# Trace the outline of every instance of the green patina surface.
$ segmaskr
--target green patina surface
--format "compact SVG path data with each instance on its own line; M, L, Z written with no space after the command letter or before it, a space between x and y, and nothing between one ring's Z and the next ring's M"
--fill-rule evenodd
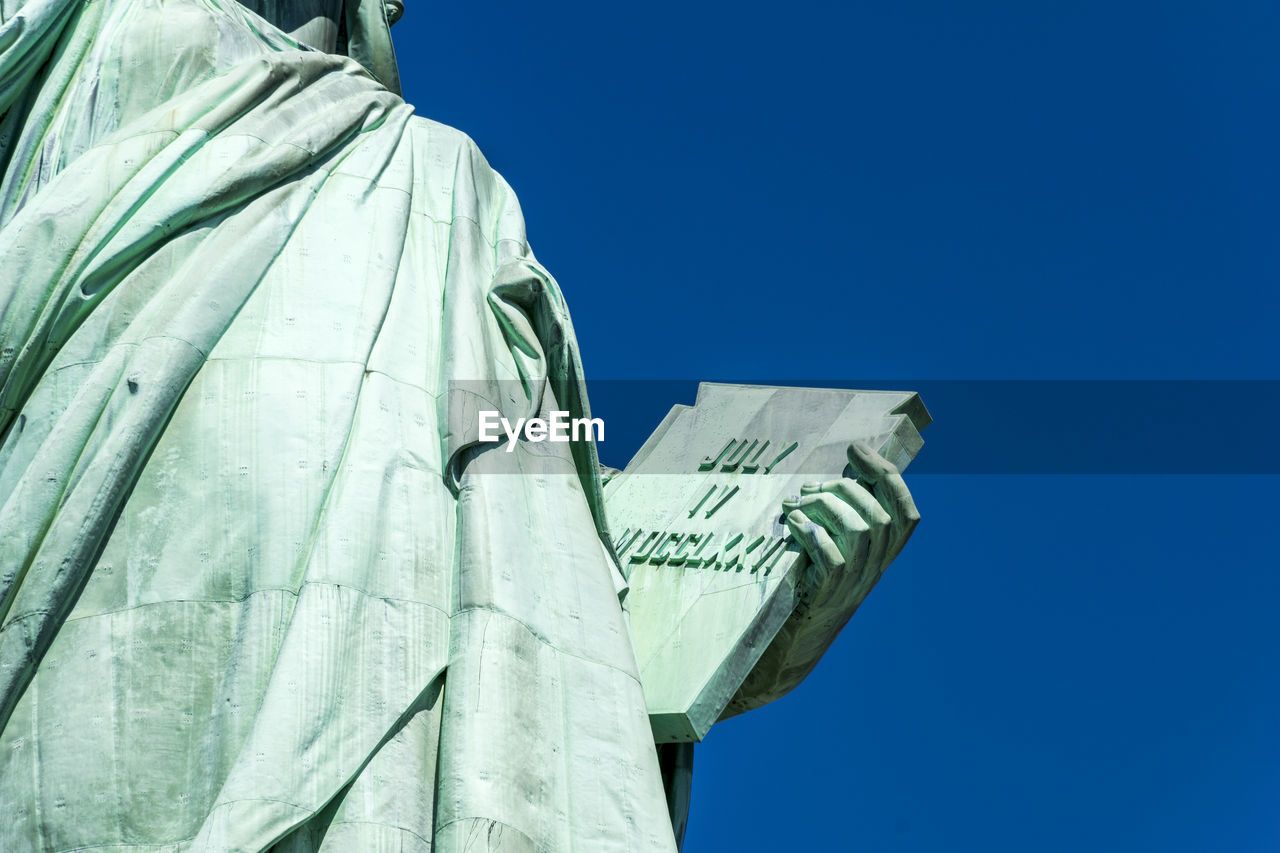
M515 452L477 442L478 411L489 408L513 421L559 409L589 417L575 337L559 288L530 252L516 196L463 134L417 116L402 102L382 3L216 2L209 0L6 0L0 6L0 781L0 850L203 850L674 851L688 805L689 750L653 747L668 736L666 696L703 696L707 677L720 686L690 730L701 737L709 719L771 700L802 678L909 534L916 517L900 481L870 449L851 449L849 478L840 473L844 442L863 436L902 462L915 452L920 413L887 417L883 398L862 397L880 430L854 429L845 405L813 415L798 442L820 435L827 481L786 506L785 577L793 598L755 590L726 614L698 601L710 624L771 619L747 657L735 642L705 645L700 627L685 633L713 674L685 675L652 638L691 594L673 573L632 572L631 587L606 520L606 498L592 444L520 443ZM637 525L671 503L629 496L628 471L607 493L616 526ZM708 424L751 439L766 406L748 389ZM741 493L716 511L773 518L779 495ZM700 488L706 471L677 478Z
M661 742L701 740L718 719L758 707L794 686L807 673L878 578L868 576L852 600L840 599L817 614L808 610L795 627L811 636L812 658L774 676L785 681L758 695L759 677L742 690L744 681L783 627L797 612L807 557L781 516L782 500L805 491L805 486L841 476L849 440L859 437L902 470L923 444L919 432L930 420L918 397L910 393L702 384L695 407L676 406L624 471L607 485L607 504L621 565L630 585L627 600L639 667L655 737Z

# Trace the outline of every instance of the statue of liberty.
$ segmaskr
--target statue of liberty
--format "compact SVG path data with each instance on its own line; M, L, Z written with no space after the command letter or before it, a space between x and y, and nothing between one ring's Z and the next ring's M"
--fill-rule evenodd
M419 117L401 99L383 0L4 0L0 7L0 820L0 850L20 851L674 851L688 798L670 758L656 750L623 603L627 585L604 516L604 493L593 443L527 445L510 454L477 441L475 411L489 408L513 420L553 409L589 414L575 336L558 286L531 254L516 196L463 133ZM815 565L805 611L848 615L905 541L918 517L897 471L867 446L849 449L858 476L816 486L787 507L787 525ZM738 710L769 700L802 679L829 641L792 619L751 674Z

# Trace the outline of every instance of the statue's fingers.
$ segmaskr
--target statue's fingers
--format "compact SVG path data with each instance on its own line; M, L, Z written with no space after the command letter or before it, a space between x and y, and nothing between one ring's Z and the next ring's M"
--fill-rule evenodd
M813 588L820 588L826 585L827 581L843 569L844 563L840 550L827 532L817 523L799 509L787 512L786 522L793 536L802 546L809 556L816 571L812 583Z
M888 475L898 473L897 468L877 452L864 441L858 440L851 443L847 449L847 458L859 481L869 485L874 485Z
M859 514L873 529L877 526L887 526L892 522L889 514L869 490L859 483L849 478L841 478L821 484L821 492L834 495L854 508Z
M877 484L876 491L877 497L889 511L892 518L890 544L885 558L886 564L894 559L905 545L921 518L909 490L900 475L894 474Z
M887 563L886 556L892 535L891 517L870 492L859 484L847 477L822 483L822 491L833 495L852 507L868 525L870 540L868 559L868 565L880 572Z
M857 441L851 444L848 450L849 461L861 481L870 485L872 494L891 518L891 536L884 560L885 565L896 558L920 520L920 515L911 495L897 468L873 450L865 442Z
M801 497L795 505L785 502L783 507L799 509L810 519L822 527L838 547L845 568L853 567L860 571L867 564L871 548L871 527L852 506L833 494L821 492Z

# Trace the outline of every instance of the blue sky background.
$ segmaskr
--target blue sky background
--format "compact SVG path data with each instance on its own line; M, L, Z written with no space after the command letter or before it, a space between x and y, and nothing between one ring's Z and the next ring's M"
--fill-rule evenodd
M570 300L589 378L871 382L962 379L1280 379L1276 341L1280 124L1280 7L1273 3L929 2L885 3L429 3L413 0L395 32L407 98L422 114L466 130L520 194L533 245ZM1194 423L1150 416L1142 399L1102 420L1042 405L1016 430L1044 453L1021 474L1001 474L1002 441L1011 413L978 395L938 394L927 438L944 450L949 436L965 435L974 461L961 472L908 474L924 523L811 679L775 705L717 726L698 752L688 852L801 850L916 851L1272 851L1280 847L1280 566L1275 538L1276 476L1202 475L1221 456L1240 472L1275 439L1275 391L1256 383L1240 401ZM628 406L610 402L605 459L621 465L674 400L639 392ZM1065 424L1077 423L1105 460L1077 475L1045 474L1056 454L1079 450ZM1142 477L1112 470L1133 442L1162 448Z

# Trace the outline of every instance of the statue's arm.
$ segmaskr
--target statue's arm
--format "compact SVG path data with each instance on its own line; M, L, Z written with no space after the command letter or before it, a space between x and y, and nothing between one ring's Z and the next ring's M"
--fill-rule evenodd
M864 443L856 442L847 450L851 466L857 476L806 487L798 498L784 503L787 525L808 556L808 564L799 575L798 604L724 711L722 719L759 707L787 693L806 677L909 538L920 518L910 493L896 468Z

